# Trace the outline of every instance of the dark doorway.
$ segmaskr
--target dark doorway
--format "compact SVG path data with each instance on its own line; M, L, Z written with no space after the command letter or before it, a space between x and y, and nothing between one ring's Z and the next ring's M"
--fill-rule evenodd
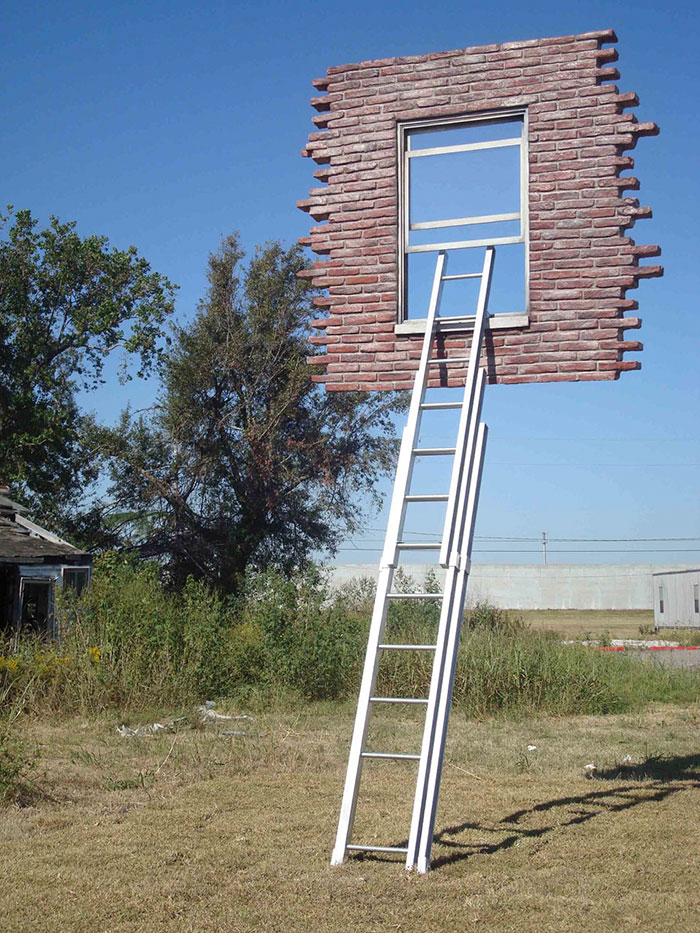
M21 624L23 630L33 632L37 634L45 634L50 631L51 621L52 583L48 581L41 581L24 579L23 584L23 590Z
M0 632L9 633L15 628L19 575L16 567L12 565L0 566Z

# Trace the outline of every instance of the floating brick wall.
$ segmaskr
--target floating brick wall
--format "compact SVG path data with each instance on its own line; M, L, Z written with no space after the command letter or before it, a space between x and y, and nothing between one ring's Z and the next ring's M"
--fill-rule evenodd
M627 110L639 103L634 93L621 93L611 81L620 76L610 64L617 59L615 32L608 30L573 36L507 43L425 55L380 60L329 68L327 76L312 82L320 95L313 98L316 128L302 153L319 164L314 176L323 184L297 205L317 222L302 242L323 257L302 273L326 293L314 299L320 314L311 340L323 355L312 359L320 368L313 378L332 390L410 388L420 352L421 336L397 336L398 307L397 122L467 115L504 108L527 107L529 127L529 325L487 332L485 356L489 381L505 383L616 379L622 371L641 367L623 354L643 349L640 342L624 339L623 330L640 327L640 318L623 316L638 307L626 294L643 277L662 275L662 266L639 264L639 258L659 256L658 246L638 246L625 232L652 211L622 192L639 188L635 178L620 173L633 167L633 159L623 153L635 147L638 137L658 133L655 123L639 123ZM445 355L465 356L469 333L445 336ZM465 375L453 366L435 376L446 385L462 382Z

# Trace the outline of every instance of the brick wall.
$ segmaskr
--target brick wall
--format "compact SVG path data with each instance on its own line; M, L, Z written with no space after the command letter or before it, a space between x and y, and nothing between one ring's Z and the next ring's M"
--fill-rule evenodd
M317 223L301 241L322 257L302 274L327 293L313 299L320 310L311 341L323 356L311 358L320 368L313 378L332 390L410 388L420 352L421 336L397 336L397 123L527 106L529 126L529 325L487 333L485 356L489 381L502 383L615 379L622 371L640 368L640 363L623 355L643 349L641 342L625 339L624 330L640 327L640 318L623 316L639 306L625 295L641 278L662 275L662 266L639 264L639 258L659 256L659 246L636 245L626 231L652 211L623 192L639 188L638 180L624 173L635 164L627 154L641 136L658 134L656 124L638 122L628 109L639 103L634 93L621 93L611 81L618 78L614 31L608 30L573 36L517 42L333 67L313 84L320 94L312 98L315 128L302 154L317 162L315 176L321 184L297 205ZM445 336L445 355L465 356L469 333ZM463 382L464 372L451 365L435 375L436 381L451 385Z

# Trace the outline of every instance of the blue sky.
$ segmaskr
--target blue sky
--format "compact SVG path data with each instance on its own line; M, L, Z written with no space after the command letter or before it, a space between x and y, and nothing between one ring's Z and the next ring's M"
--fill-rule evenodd
M484 4L403 2L245 3L130 2L97 4L59 1L50 3L6 2L0 18L3 40L1 88L4 144L0 153L1 202L29 208L44 222L50 214L77 220L81 234L102 233L118 246L136 245L156 269L181 285L177 304L180 321L189 319L203 290L207 255L223 235L236 228L248 247L278 236L290 243L308 231L309 218L294 207L314 183L312 163L298 155L311 127L310 82L332 64L612 27L618 31L622 90L639 93L638 119L659 122L661 137L641 140L633 153L641 203L653 206L654 220L640 222L632 233L638 243L661 243L666 277L642 283L637 293L643 325L642 371L623 375L618 382L488 388L485 410L490 436L474 558L480 562L539 562L537 542L493 542L488 537L537 538L543 530L552 538L697 538L687 542L551 542L550 561L700 561L699 439L698 192L698 13L695 3L597 2L578 5L549 2ZM154 384L133 382L121 390L111 386L83 400L105 420L112 420L127 402L138 408L153 400ZM381 543L384 515L378 515L339 553L340 560L374 561Z

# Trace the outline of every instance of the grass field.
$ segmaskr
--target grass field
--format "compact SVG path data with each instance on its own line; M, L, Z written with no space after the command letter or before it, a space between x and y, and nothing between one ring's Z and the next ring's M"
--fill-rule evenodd
M400 863L384 858L356 859L337 869L329 866L354 705L318 704L260 714L232 725L256 734L229 737L185 725L178 733L128 739L116 735L117 719L26 720L22 729L42 749L36 791L23 805L0 812L0 928L3 933L18 931L312 931L420 931L482 929L493 931L613 931L619 928L694 933L700 925L697 881L700 870L700 710L663 706L638 715L473 722L453 713L433 855L435 870L427 876L407 875ZM365 770L367 796L358 812L359 841L401 844L406 834L413 763L376 761ZM388 715L373 734L374 748L413 750L419 730ZM584 777L587 763L597 765L596 778Z
M595 636L606 634L613 638L640 638L640 625L653 630L654 620L653 610L516 610L511 614L521 616L525 622L534 628L558 631L568 637L576 637L586 633ZM648 637L665 637L661 634Z

